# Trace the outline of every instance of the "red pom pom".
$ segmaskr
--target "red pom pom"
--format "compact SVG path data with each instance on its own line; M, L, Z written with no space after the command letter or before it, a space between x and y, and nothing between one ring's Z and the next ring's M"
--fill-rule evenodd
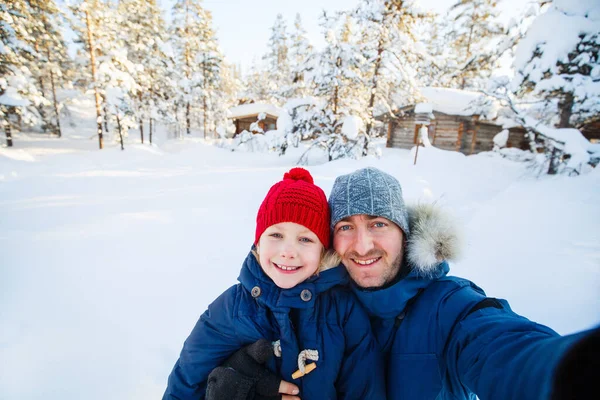
M315 184L313 178L310 173L306 170L302 168L292 168L289 172L285 173L283 178L285 179L300 180L307 182L311 184Z

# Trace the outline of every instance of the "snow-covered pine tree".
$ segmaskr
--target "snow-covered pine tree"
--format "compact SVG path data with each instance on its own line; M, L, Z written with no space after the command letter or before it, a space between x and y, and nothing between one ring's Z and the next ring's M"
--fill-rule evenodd
M366 115L362 118L366 121L366 134L369 136L373 127L375 108L378 103L383 110L391 110L396 106L395 99L400 98L407 101L415 96L419 85L416 80L416 66L424 56L414 35L415 26L429 16L417 10L411 1L397 0L363 0L354 12L363 33L361 43L361 49L367 60L368 69L366 73L367 99Z
M244 84L245 90L242 91L241 97L249 102L264 102L272 104L277 104L277 99L273 95L273 91L269 82L268 71L259 63L255 60L253 60L250 70L244 78Z
M287 27L282 15L278 14L274 23L271 29L271 34L268 44L268 53L263 56L263 60L266 62L267 76L271 97L275 99L278 105L283 104L290 95L291 89L291 78L290 65L288 56L289 50L289 39L287 31Z
M30 69L37 59L37 54L34 48L35 38L32 33L37 25L29 3L23 0L14 0L0 4L0 125L5 131L7 147L13 146L12 131L13 125L20 126L24 123L30 125L39 124L39 116L35 108L45 101L42 94L35 85L35 78Z
M351 16L347 14L329 15L323 11L320 22L325 34L326 47L319 53L318 62L310 72L309 76L316 84L315 94L320 97L328 98L327 107L334 114L334 125L341 120L340 116L354 114L362 116L366 107L364 99L363 73L366 61L357 42L359 34L355 22ZM331 128L332 132L336 130L335 126Z
M575 1L555 0L545 13L538 15L529 28L524 39L518 44L514 65L517 72L513 81L513 88L523 95L527 93L544 98L548 102L557 103L559 118L556 126L560 128L577 127L590 118L597 117L600 113L600 5L595 0L581 0Z
M40 102L37 109L42 119L42 128L44 132L48 131L61 137L60 120L60 106L57 96L57 87L62 87L70 77L72 70L72 64L67 52L67 47L61 32L61 26L68 22L53 0L42 1L38 0L29 0L30 8L34 22L31 32L34 39L35 59L31 60L29 68L35 77L40 91L47 101Z
M306 72L307 78L315 83L315 95L325 101L309 105L306 110L302 112L301 118L293 118L293 124L301 123L302 127L296 126L291 130L297 135L305 128L306 121L310 121L310 129L317 138L306 153L301 158L300 163L305 162L312 148L322 148L327 154L329 160L348 157L357 157L356 150L363 146L357 142L367 138L346 137L342 131L343 121L346 116L352 115L362 117L366 109L365 94L363 75L365 68L365 59L358 44L360 33L351 14L339 13L330 16L324 11L320 22L325 34L326 46L318 55L310 70ZM293 141L295 137L290 137L287 142Z
M185 108L186 132L191 135L191 126L192 108L201 102L203 106L207 94L212 84L209 80L214 71L218 71L218 66L222 59L220 55L214 51L216 47L211 14L201 6L201 0L177 0L172 9L173 16L171 30L171 39L175 53L176 65L176 70L181 71L181 76L177 79L179 91L176 95L175 102L177 108ZM202 59L207 61L202 63Z
M497 67L498 57L493 46L499 42L503 33L502 25L497 21L498 11L496 7L498 0L460 0L450 8L449 15L453 23L447 39L450 51L447 55L452 58L454 70L450 78L450 86L462 89L483 87L491 75L492 71Z
M135 65L134 78L139 88L134 100L134 108L129 110L134 112L137 118L142 144L144 140L144 120L148 120L150 142L152 142L152 129L154 120L160 107L159 103L165 101L166 86L170 84L168 70L173 61L168 54L164 44L167 39L166 25L159 7L155 0L120 0L117 9L119 14L125 18L120 19L122 35L126 36L127 57Z
M135 79L137 69L135 64L128 59L128 53L126 44L127 36L122 33L123 19L128 17L118 13L116 5L95 0L85 0L79 4L75 4L71 7L75 15L79 20L74 26L74 30L79 37L79 42L83 43L85 52L79 54L78 62L86 66L83 70L87 72L81 78L88 83L89 89L94 91L97 119L97 131L100 148L103 148L103 131L102 122L104 122L104 131L108 132L108 121L112 118L109 113L109 104L107 100L107 90L114 88L120 88L123 93L122 100L118 103L128 102L127 109L132 109L134 100L138 94L140 88ZM86 52L89 56L85 57Z
M311 83L305 79L306 72L309 68L309 63L313 56L313 48L306 36L306 31L302 25L300 14L297 12L294 23L294 27L290 35L290 41L289 56L291 79L291 86L290 97L305 97L312 93Z

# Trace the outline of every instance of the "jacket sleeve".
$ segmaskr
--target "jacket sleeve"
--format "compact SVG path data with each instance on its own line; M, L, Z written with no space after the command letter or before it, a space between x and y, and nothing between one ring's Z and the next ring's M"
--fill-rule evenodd
M505 300L497 300L498 307L473 308L473 303L463 310L462 317L454 321L458 321L445 336L448 340L444 355L448 375L455 392L463 385L483 400L496 399L500 400L513 399L548 399L554 371L563 354L581 335L574 335L562 337L548 327L533 322L513 312ZM462 291L473 290L464 287ZM444 309L438 312L443 316Z
M367 312L360 304L353 294L348 292L348 307L344 326L345 346L344 357L336 384L336 389L339 399L386 399L385 373L383 357L371 329L370 322Z
M222 364L228 357L242 346L235 333L234 308L236 300L237 286L233 286L216 299L201 316L185 343L178 359L168 379L168 385L162 400L169 400L200 399L204 398L208 375L216 367Z

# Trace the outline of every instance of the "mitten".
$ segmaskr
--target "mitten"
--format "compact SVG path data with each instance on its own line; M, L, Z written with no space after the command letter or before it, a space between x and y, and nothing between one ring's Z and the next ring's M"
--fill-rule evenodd
M279 386L281 379L266 368L265 363L274 355L271 343L264 339L260 340L237 351L224 362L221 366L214 369L209 375L206 393L206 400L263 400L280 399Z

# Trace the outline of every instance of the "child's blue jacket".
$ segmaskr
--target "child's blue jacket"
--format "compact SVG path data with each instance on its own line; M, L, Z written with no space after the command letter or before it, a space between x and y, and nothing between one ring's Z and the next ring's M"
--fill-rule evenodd
M281 340L282 357L270 361L269 368L284 379L299 386L301 399L385 399L385 388L382 358L371 330L368 315L348 288L349 277L343 266L328 269L290 289L281 289L265 274L253 255L249 254L244 263L238 279L240 283L230 288L214 301L202 315L185 343L178 360L168 379L168 386L163 399L204 399L208 374L216 367L220 365L235 351L262 338L273 341ZM306 349L318 350L319 357L316 370L303 377L295 380L290 376L298 369L297 359L300 351Z

